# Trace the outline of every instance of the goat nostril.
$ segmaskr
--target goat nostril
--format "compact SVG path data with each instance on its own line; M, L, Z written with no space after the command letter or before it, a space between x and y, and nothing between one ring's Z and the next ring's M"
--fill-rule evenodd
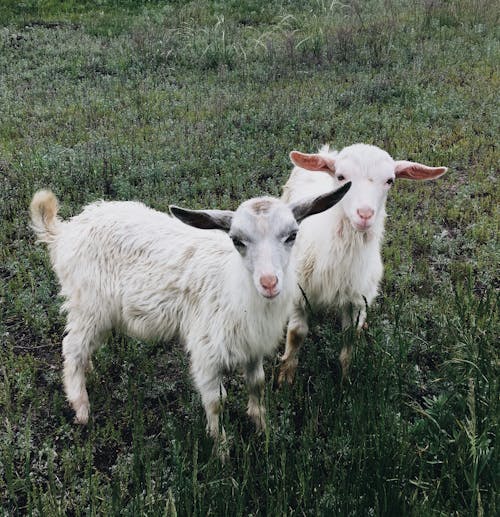
M271 290L275 288L278 282L277 276L273 275L262 275L260 278L260 283L263 288L269 290Z
M371 218L374 214L374 210L370 208L360 208L362 209L357 209L357 213L360 217L361 218L367 220Z

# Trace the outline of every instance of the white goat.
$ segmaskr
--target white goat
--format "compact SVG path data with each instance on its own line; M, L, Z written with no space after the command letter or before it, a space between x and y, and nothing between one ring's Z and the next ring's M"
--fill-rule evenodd
M259 428L264 426L264 408L261 398L264 382L263 357L274 352L283 333L297 287L294 264L289 260L299 223L308 216L329 208L341 199L351 185L346 185L336 191L288 205L278 199L268 197L256 198L244 202L235 212L215 210L199 211L170 207L171 213L183 222L136 202L98 202L88 205L82 213L65 222L57 218L58 202L52 191L40 191L35 194L30 207L33 228L40 240L48 244L52 264L60 283L67 318L66 333L63 343L65 393L76 414L75 421L84 425L88 420L90 406L84 377L93 353L109 330L118 328L137 338L169 340L176 335L180 337L190 355L192 375L206 411L208 432L214 437L219 436L219 416L226 394L222 381L223 373L236 367L243 367L249 391L248 414Z
M292 202L305 196L317 195L338 187L348 181L352 182L352 189L336 207L311 218L301 226L294 251L298 269L299 283L313 308L338 308L341 312L343 329L356 322L359 330L363 327L366 317L366 304L370 305L377 293L383 270L380 249L384 230L385 206L388 192L396 178L419 180L435 179L447 172L447 167L432 167L408 161L396 161L386 152L375 146L363 144L354 144L337 153L325 145L318 154L305 154L295 151L291 152L290 157L295 166L284 188L282 201ZM308 332L306 303L303 297L296 302L288 325L285 351L280 370L279 381L292 383L298 363L297 353ZM340 359L343 375L347 372L353 345L347 345L341 350Z

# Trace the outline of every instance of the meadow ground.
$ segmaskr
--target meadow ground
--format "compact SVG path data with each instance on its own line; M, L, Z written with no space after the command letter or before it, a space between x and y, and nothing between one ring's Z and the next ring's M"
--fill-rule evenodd
M497 5L493 0L349 1L344 2L277 0L175 2L4 0L0 6L0 503L4 515L496 515L500 510L497 490L500 464L496 438L499 418L498 295L499 248L498 135L499 46ZM349 382L341 385L337 357L345 338L332 314L315 314L294 386L276 390L276 360L268 361L266 394L269 422L267 434L256 436L245 414L246 394L239 376L229 376L224 422L232 440L231 461L224 465L212 457L201 404L190 382L185 354L178 343L146 343L115 334L96 355L89 385L93 416L87 428L76 427L62 391L60 346L64 325L57 285L44 247L35 245L26 210L35 189L51 187L61 200L63 218L78 213L83 205L95 199L137 199L163 211L171 202L185 206L235 208L241 199L264 193L278 195L290 169L288 152L294 148L310 152L326 141L338 147L361 141L381 146L397 158L450 167L448 174L434 183L401 182L391 191L384 248L385 274L380 296L369 312L370 327L357 342Z

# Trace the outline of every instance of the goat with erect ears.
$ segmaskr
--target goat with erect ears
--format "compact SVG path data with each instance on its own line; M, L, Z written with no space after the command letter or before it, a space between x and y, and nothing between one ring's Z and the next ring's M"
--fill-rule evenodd
M219 417L226 394L222 381L223 373L240 366L244 372L249 392L248 413L259 429L265 425L262 395L264 384L263 358L275 352L283 333L297 288L297 282L291 252L300 223L309 216L330 208L342 198L349 188L349 183L332 192L288 204L271 197L255 198L242 203L236 211L208 210L188 210L171 206L172 217L137 202L97 202L89 205L78 215L65 222L57 216L58 202L52 191L38 191L30 205L32 226L39 240L48 244L51 262L59 280L65 301L62 308L67 314L66 334L63 340L64 371L63 376L65 393L75 412L75 422L86 424L89 417L89 403L85 375L93 353L111 329L117 328L136 338L167 340L179 335L189 353L193 380L201 396L207 419L207 430L212 437L223 439L225 431L219 432Z
M431 167L415 162L394 160L387 152L373 145L356 144L345 148L339 152L331 150L326 145L316 154L306 154L296 151L291 152L290 157L295 166L283 190L282 200L289 203L306 196L318 195L352 181L352 188L339 204L329 210L310 218L301 226L293 253L296 259L299 283L308 302L315 308L337 308L341 311L343 329L355 323L360 330L366 322L366 305L370 305L377 294L383 271L380 249L384 231L385 207L388 193L396 179L429 180L438 178L447 171L447 167ZM297 299L287 328L286 347L280 368L279 383L292 382L298 364L297 353L308 332L308 326L305 297ZM340 355L343 377L347 373L353 345L343 347Z

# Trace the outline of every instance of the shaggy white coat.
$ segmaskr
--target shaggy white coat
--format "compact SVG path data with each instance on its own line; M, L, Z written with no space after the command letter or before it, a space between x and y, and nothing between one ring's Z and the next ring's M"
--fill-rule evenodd
M372 303L378 292L383 273L381 250L386 214L385 210L387 195L395 179L399 177L409 179L435 179L447 171L445 167L435 168L412 162L393 160L389 154L376 146L356 143L338 152L324 145L316 156L292 152L291 159L296 164L283 190L282 200L291 202L305 196L317 195L337 187L347 181L352 181L352 188L339 204L324 212L311 217L301 225L293 252L298 268L299 282L313 309L339 309L344 329L355 322L360 329L364 324L366 317L366 306ZM298 349L308 333L306 302L302 296L295 304L288 327L286 349L283 356L279 380L292 382L298 362L297 357ZM340 357L343 373L347 371L351 353L351 346L343 348Z
M89 403L85 382L85 371L89 366L92 353L101 343L106 333L114 327L138 338L168 340L178 335L190 354L192 375L206 411L208 432L216 438L219 434L219 416L226 394L222 381L223 372L239 367L243 368L249 391L248 413L259 428L264 427L264 406L261 399L264 382L263 358L273 353L281 339L297 289L295 267L290 258L299 222L310 214L329 208L345 194L348 187L290 207L275 198L258 198L244 202L236 212L220 211L192 211L171 207L172 213L195 228L137 202L98 202L87 206L82 213L65 222L57 217L58 203L52 192L43 190L35 194L31 204L32 226L39 240L48 244L52 264L60 283L67 318L66 333L63 343L65 393L76 413L76 421L84 424L88 421Z

